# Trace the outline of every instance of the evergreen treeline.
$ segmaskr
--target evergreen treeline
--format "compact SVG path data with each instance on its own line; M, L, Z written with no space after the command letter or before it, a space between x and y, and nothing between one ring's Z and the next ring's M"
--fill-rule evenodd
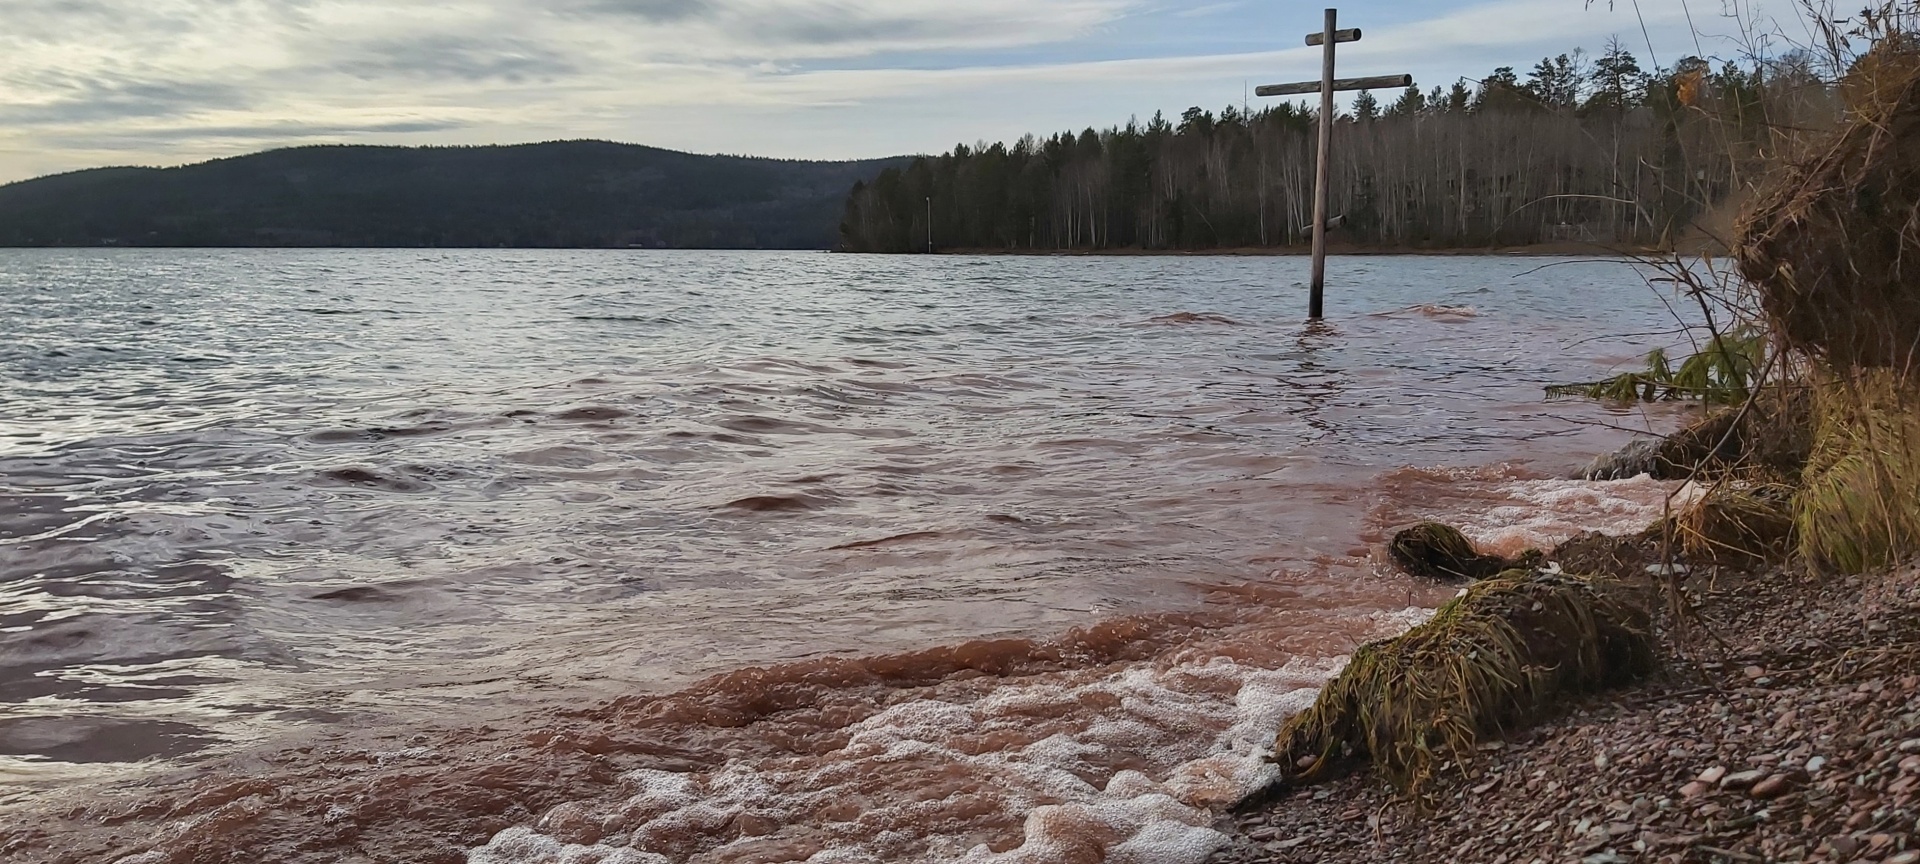
M835 224L848 186L900 161L808 162L694 154L598 141L571 141L512 146L407 148L401 147L325 146L284 149L170 169L119 168L77 172L0 186L0 246L260 246L830 248L835 242Z
M1596 58L1577 51L1540 61L1524 79L1507 66L1480 81L1424 91L1415 85L1386 103L1365 92L1335 121L1331 213L1340 219L1336 239L1369 246L1423 248L1501 246L1560 241L1655 245L1673 242L1741 185L1744 169L1781 144L1782 131L1831 124L1837 102L1803 55L1743 66L1687 58L1666 69L1647 70L1616 42ZM1191 249L1295 245L1310 234L1316 109L1303 102L1212 113L1193 107L1173 123L1156 114L1148 123L969 147L883 171L872 184L856 184L846 204L840 247L849 251L907 252L936 247L1018 250Z

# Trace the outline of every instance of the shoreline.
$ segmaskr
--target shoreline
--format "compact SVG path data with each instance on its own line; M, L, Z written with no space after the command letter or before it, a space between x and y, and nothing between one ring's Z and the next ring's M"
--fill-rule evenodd
M1640 247L1616 247L1589 243L1559 242L1515 246L1430 248L1333 245L1328 248L1329 257L1582 257L1616 259L1672 255L1674 251ZM1002 249L987 247L936 248L932 256L1029 257L1301 257L1311 256L1311 248L1303 246L1275 246L1271 247L1227 247L1195 250L1124 247L1100 249ZM888 253L842 252L838 254L878 254L923 255L927 252ZM1680 250L1681 254L1696 255L1698 250Z
M1559 718L1484 744L1469 772L1451 771L1433 790L1438 812L1422 814L1366 767L1321 784L1301 787L1220 821L1234 842L1211 858L1212 864L1290 864L1300 862L1580 861L1589 864L1640 862L1920 862L1920 572L1920 564L1858 577L1818 577L1778 567L1751 574L1717 573L1688 585L1700 594L1701 629L1666 623L1657 631L1666 666L1651 679L1571 703Z
M0 829L0 852L40 850L47 856L22 859L73 864L154 855L153 861L235 862L253 860L320 861L345 849L379 850L401 859L455 863L486 843L478 861L508 861L522 845L547 842L538 832L579 841L599 835L568 828L567 821L619 800L624 778L643 773L656 778L721 774L766 745L752 731L760 724L783 726L816 707L865 716L855 728L892 728L881 707L891 704L965 703L998 686L1082 687L1099 694L1156 662L1199 645L1215 657L1215 640L1255 650L1242 671L1256 701L1274 699L1253 682L1289 681L1291 699L1317 691L1334 669L1324 657L1305 664L1264 662L1259 653L1278 631L1238 632L1264 607L1242 593L1276 589L1253 583L1197 611L1097 621L1044 640L987 639L900 655L841 657L728 672L679 690L540 712L519 723L479 726L461 722L307 735L168 768L116 787L77 787L7 812L22 822L16 830ZM725 749L688 746L662 718L686 718L717 728L737 728ZM1259 761L1258 751L1207 754L1192 762L1207 777L1232 765L1238 777ZM1227 809L1242 791L1217 790L1201 811L1168 821L1198 829ZM432 809L396 818L422 790L475 809L456 818ZM1385 611L1359 639L1390 638L1423 619ZM205 835L175 832L169 827L193 822L225 826ZM1176 728L1189 746L1218 730ZM1071 708L1078 722L1104 722L1099 711ZM1219 665L1200 664L1179 675L1221 674ZM1138 799L1123 796L1100 807L1136 808ZM1262 728L1251 743L1271 740L1272 728ZM1448 592L1436 588L1425 614ZM1149 687L1128 698L1155 699Z

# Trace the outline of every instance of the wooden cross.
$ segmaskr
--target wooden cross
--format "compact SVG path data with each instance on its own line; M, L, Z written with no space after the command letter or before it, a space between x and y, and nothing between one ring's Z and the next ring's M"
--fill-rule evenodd
M1309 318L1322 318L1325 265L1331 134L1333 114L1333 94L1338 91L1404 88L1412 84L1411 75L1398 75L1343 79L1334 79L1336 43L1359 41L1362 34L1358 28L1337 30L1337 9L1327 8L1325 12L1324 30L1306 36L1307 46L1323 46L1323 65L1321 78L1317 81L1261 86L1254 91L1261 97L1289 96L1319 92L1321 99L1318 130L1318 146L1314 200L1312 264Z

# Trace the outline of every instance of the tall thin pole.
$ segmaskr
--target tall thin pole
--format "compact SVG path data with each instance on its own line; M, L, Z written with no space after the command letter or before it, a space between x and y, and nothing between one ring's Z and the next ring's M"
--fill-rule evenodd
M928 254L934 253L933 234L933 228L931 204L931 196L926 197L927 213L927 248Z
M1321 81L1321 101L1315 188L1311 284L1309 318L1322 319L1325 272L1326 237L1329 203L1330 151L1332 136L1337 10L1329 7L1325 12L1323 36L1323 71Z

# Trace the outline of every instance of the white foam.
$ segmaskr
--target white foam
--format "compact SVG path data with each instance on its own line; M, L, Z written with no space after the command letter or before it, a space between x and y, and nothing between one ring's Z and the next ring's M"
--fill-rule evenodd
M1686 506L1688 492L1678 483L1656 480L1645 474L1630 479L1603 481L1549 479L1512 481L1496 485L1492 491L1512 501L1462 514L1460 527L1466 535L1485 551L1511 556L1530 548L1546 549L1588 530L1617 535L1635 534L1660 520L1667 511L1670 495L1674 509Z
M1299 662L1274 671L1213 657L1163 665L1138 665L1105 674L1012 682L965 701L921 699L894 704L847 728L845 743L835 752L812 758L737 760L712 773L694 775L638 770L622 776L632 796L592 813L573 803L555 808L532 829L510 828L470 855L469 864L629 864L610 857L616 848L648 854L647 862L755 861L750 845L785 836L821 847L804 860L825 864L962 861L971 864L1048 864L1092 860L1162 864L1200 864L1228 839L1211 828L1217 811L1271 780L1270 747L1280 721L1305 706L1345 660ZM576 846L541 832L571 822L613 826L598 846ZM1014 846L997 851L977 839L982 824L1020 818L1026 818ZM738 836L723 833L745 816L760 819L773 834ZM1381 616L1378 627L1403 629L1410 615Z
M526 828L509 828L499 833L488 846L469 852L467 864L670 864L669 858L628 848L599 845L589 846L564 844Z

